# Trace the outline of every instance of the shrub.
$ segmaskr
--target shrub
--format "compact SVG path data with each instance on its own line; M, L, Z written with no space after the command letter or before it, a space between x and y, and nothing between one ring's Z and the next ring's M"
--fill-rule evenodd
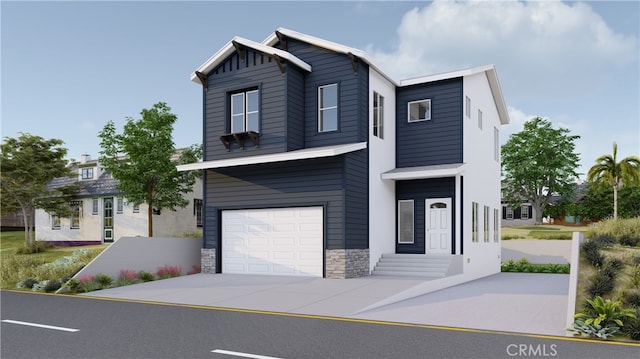
M604 295L610 293L614 289L615 285L615 278L612 278L600 272L595 275L595 276L591 278L591 284L588 286L587 291L592 297L596 297Z
M182 271L182 267L178 266L166 265L163 266L158 268L157 273L156 271L156 276L161 279L165 279L180 276Z
M123 286L132 284L136 282L137 278L137 273L135 272L136 271L123 269L124 270L120 270L117 280L117 285L119 286Z
M99 284L102 289L105 289L110 287L113 282L113 278L106 274L100 273L95 276L95 282Z
M609 235L617 238L621 238L625 236L640 238L640 217L634 217L636 218L622 219L609 219L593 223L589 228L587 236L591 238L597 235Z
M613 258L608 260L607 260L604 265L600 272L600 273L609 278L613 280L615 280L618 276L619 272L622 267L624 267L624 262L621 260L617 258Z
M634 308L639 309L640 309L640 292L636 291L634 291L627 293L623 298L623 302L628 305Z
M640 237L630 236L628 235L624 235L620 237L619 242L621 245L626 246L635 247L640 245Z
M19 255L27 255L31 254L44 252L55 247L51 244L47 243L43 241L35 241L31 247L24 245L16 249L16 254Z
M521 235L511 234L502 234L501 237L502 240L520 239L524 239L525 237Z
M640 340L640 308L636 308L634 315L635 315L635 318L628 317L624 321L624 325L622 328L622 333L631 339L636 341Z
M590 240L591 241L598 243L599 247L602 248L612 247L614 245L618 243L615 236L608 234L600 234L592 237Z
M638 289L640 289L640 265L636 265L633 269L631 275L631 285L637 288Z
M543 240L549 240L547 239L556 240L572 240L572 232L562 231L557 231L539 230L534 231L530 231L529 236L530 237Z
M591 300L587 299L588 307L586 311L574 315L575 321L569 329L575 333L585 336L592 336L605 339L620 332L620 328L624 326L623 320L638 318L633 311L622 307L619 301L604 300L600 295Z
M80 281L76 279L72 278L68 280L65 282L64 287L68 288L70 291L74 293L78 291L78 288L80 284Z
M33 278L29 278L17 283L16 288L23 289L32 289L34 285L38 283L39 282L37 279Z
M585 256L586 260L594 266L599 268L603 263L605 259L604 253L603 255L600 250L601 248L599 242L590 240L584 242L581 246L581 248Z
M138 278L143 282L147 282L155 280L155 278L154 274L151 273L146 271L142 271L138 272Z
M60 280L49 280L44 286L43 288L45 292L50 293L50 292L54 292L61 288L62 284Z
M640 265L640 255L636 255L638 256L634 256L632 261L634 265Z

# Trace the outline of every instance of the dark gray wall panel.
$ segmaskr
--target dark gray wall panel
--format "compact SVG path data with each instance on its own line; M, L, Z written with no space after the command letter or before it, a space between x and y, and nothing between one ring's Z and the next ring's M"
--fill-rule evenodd
M405 167L422 166L463 162L463 97L462 78L441 81L399 88L397 89L396 130L396 139L397 143L396 162L397 167ZM430 121L407 123L407 110L408 102L431 98L432 113Z
M425 199L430 198L443 198L450 197L452 200L451 216L452 230L451 236L453 244L455 241L455 228L456 224L455 217L456 204L455 195L455 178L438 178L434 179L429 179L405 181L396 181L396 200L414 200L414 240L414 244L398 244L396 239L396 253L425 253ZM397 203L396 205L396 219L397 217ZM396 228L396 237L397 235L397 226ZM452 245L452 251L455 250Z
M350 153L345 155L345 214L345 240L346 238L345 248L352 249L369 248L369 221L368 162L368 151L363 150Z
M304 126L305 123L304 118L304 74L302 70L299 70L291 66L287 72L286 105L285 105L287 113L286 121L287 141L287 150L290 151L301 149L305 147L304 135L305 137Z

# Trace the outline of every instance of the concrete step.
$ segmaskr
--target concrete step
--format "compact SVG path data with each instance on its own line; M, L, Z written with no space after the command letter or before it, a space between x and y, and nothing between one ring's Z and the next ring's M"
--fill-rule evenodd
M388 276L412 277L435 278L441 278L445 277L446 273L419 272L410 272L394 271L374 270L373 275Z
M394 266L387 264L380 264L375 267L374 271L375 270L394 271L404 271L427 272L432 272L436 273L441 272L445 272L448 270L448 266L430 267L408 266Z
M378 275L397 276L418 277L441 278L446 276L452 261L452 256L448 255L403 254L383 254L374 269L372 275Z

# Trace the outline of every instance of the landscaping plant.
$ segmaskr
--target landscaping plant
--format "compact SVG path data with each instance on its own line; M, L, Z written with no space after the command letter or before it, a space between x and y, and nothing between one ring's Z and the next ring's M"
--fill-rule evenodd
M589 336L606 339L620 332L624 325L623 321L629 319L637 319L636 314L632 310L621 307L621 301L612 301L608 299L603 299L600 295L592 299L587 299L588 306L585 311L579 313L574 316L575 320L569 330L577 334L584 336Z

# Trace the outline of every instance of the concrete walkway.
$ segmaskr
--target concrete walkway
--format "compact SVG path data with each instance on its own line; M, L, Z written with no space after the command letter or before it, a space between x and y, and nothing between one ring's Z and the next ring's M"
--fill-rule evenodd
M365 319L432 325L551 335L565 335L569 275L555 274L500 273L498 274L387 305L376 307L376 303L382 303L388 299L424 283L424 279L379 277L375 276L343 280L304 277L260 276L222 274L198 274L93 292L84 295L89 296L193 305Z

